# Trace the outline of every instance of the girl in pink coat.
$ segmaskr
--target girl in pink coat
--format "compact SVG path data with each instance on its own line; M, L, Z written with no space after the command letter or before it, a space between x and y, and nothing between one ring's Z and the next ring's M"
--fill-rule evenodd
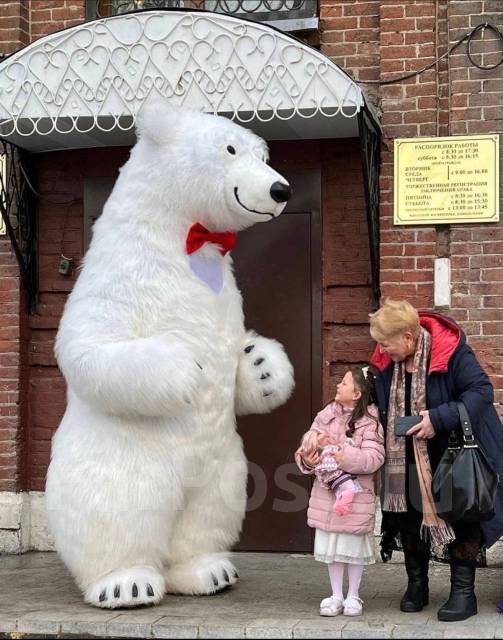
M364 566L375 562L374 555L373 534L375 518L375 474L384 462L384 433L379 421L377 408L371 402L373 377L368 368L354 367L347 371L337 388L335 399L317 415L311 429L304 435L300 447L294 456L301 472L315 475L308 511L308 525L316 529L314 551L315 559L328 565L332 594L320 603L320 616L335 616L341 613L350 616L362 615L363 603L358 594ZM329 453L334 464L332 468L334 481L327 481L326 464L327 444L330 448ZM343 580L345 567L347 567L349 587L346 598L343 597Z

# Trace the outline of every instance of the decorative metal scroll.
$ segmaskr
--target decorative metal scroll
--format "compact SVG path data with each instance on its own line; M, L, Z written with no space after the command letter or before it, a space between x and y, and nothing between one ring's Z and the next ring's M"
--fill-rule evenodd
M30 156L24 151L5 141L0 141L0 152L2 171L0 171L0 213L20 267L23 283L28 294L29 313L34 313L36 309L38 284L37 279L36 248L36 206L35 195L28 184L30 168Z
M380 265L379 236L379 179L380 157L380 134L365 110L362 110L358 116L365 194L370 253L371 270L372 303L374 310L379 307L381 294L380 289Z
M143 10L169 8L202 9L213 12L222 13L259 21L269 21L294 20L312 18L317 16L318 6L317 0L87 0L86 9L87 19L92 20L121 14L137 10Z
M107 132L132 130L137 113L149 95L157 94L172 104L225 115L242 123L256 121L289 120L295 116L307 119L318 115L354 117L363 105L362 92L353 80L321 53L282 33L264 25L214 13L171 11L141 11L86 23L45 37L0 62L0 136L5 138L15 134L19 137L56 135L75 132L91 136L94 129Z

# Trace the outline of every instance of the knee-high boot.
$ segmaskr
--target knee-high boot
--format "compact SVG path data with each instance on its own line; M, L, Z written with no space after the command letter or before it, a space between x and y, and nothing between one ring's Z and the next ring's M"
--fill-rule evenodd
M438 611L438 619L442 621L461 621L477 614L478 610L474 588L475 580L475 567L463 565L451 562L451 587L449 599Z
M404 550L405 564L408 577L408 586L406 591L400 602L400 611L410 613L419 612L428 604L429 600L428 572L429 564L429 551L418 551Z

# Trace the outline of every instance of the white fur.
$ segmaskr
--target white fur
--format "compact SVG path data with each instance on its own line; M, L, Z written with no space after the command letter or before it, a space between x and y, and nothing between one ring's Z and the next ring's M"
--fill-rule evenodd
M139 121L139 138L95 227L83 269L67 302L56 341L56 356L68 384L68 408L54 438L46 492L49 523L58 550L91 605L105 607L128 606L158 602L165 587L184 593L211 593L226 586L224 568L232 585L236 579L226 553L239 537L245 510L247 466L240 438L235 429L235 404L244 412L269 410L287 399L293 385L291 366L279 343L245 333L241 296L234 279L230 254L222 258L216 245L207 244L200 250L206 258L222 260L224 287L217 295L191 271L184 245L188 228L197 221L214 231L238 230L279 215L285 205L270 198L270 184L285 181L264 162L268 149L259 137L223 118L172 109L156 104L148 106ZM274 396L262 397L263 385L255 378L258 371L243 350L251 336L258 352L263 353L274 384ZM138 597L131 596L132 585L137 584ZM112 596L118 583L121 596ZM147 583L155 594L147 595Z

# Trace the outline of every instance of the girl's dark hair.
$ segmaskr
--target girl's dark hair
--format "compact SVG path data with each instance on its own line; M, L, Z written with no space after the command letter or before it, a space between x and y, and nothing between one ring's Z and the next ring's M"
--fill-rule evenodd
M346 437L352 437L354 433L356 424L358 420L366 416L376 421L376 428L379 424L377 419L368 412L368 406L374 403L375 399L375 393L373 381L374 375L371 367L367 368L365 376L362 366L354 366L349 369L352 375L355 387L361 392L361 396L357 402L348 422L348 428L346 432Z

